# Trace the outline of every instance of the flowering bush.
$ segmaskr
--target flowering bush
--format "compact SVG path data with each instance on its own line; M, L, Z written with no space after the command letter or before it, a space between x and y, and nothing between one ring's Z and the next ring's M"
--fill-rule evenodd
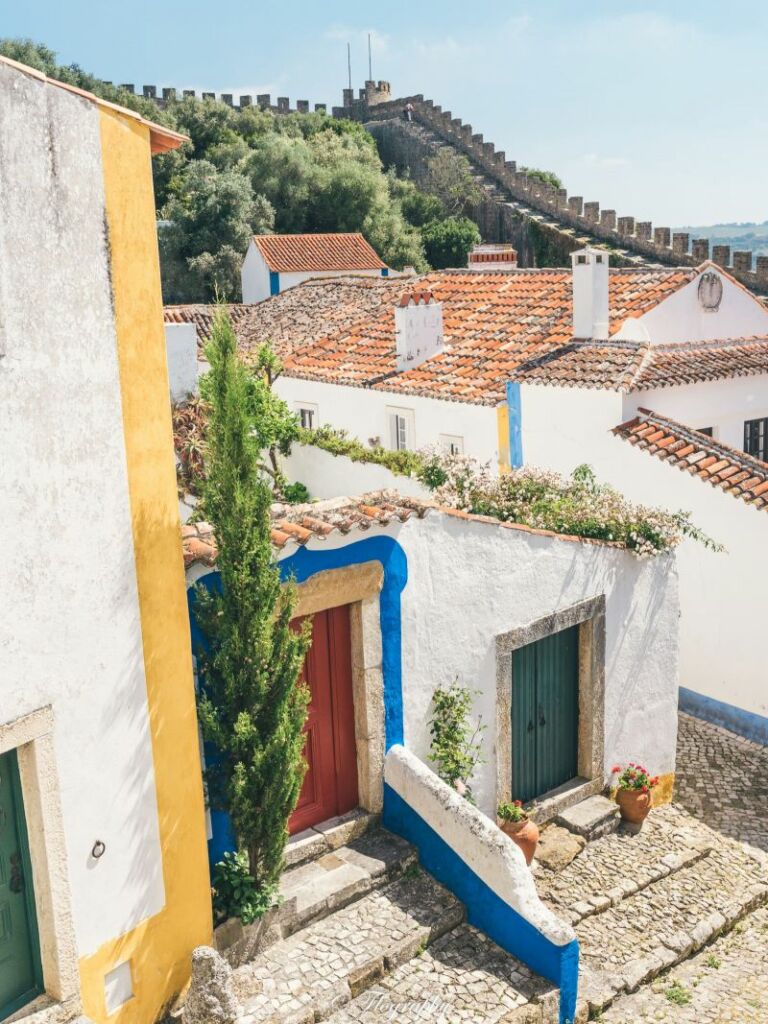
M530 815L523 809L521 800L516 800L511 802L502 802L498 805L497 812L497 816L502 822L519 823L529 820Z
M616 764L612 769L612 774L617 775L616 784L619 790L639 791L648 794L659 782L659 776L651 777L646 768L638 764L630 762L626 768Z
M471 457L434 449L422 453L424 467L418 477L434 491L436 500L441 504L471 513L492 516L499 519L557 533L615 542L626 547L639 556L651 556L674 547L685 537L694 538L714 550L722 549L691 522L689 512L674 512L633 504L609 486L598 484L590 467L582 465L567 479L554 472L525 467L497 477Z

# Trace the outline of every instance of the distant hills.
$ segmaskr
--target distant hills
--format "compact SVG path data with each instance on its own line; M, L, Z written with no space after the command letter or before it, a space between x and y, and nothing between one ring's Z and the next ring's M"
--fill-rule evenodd
M760 223L747 222L743 223L727 223L704 226L687 226L674 228L673 231L688 232L694 238L708 238L712 243L730 245L732 251L736 249L751 250L758 255L768 255L768 221Z

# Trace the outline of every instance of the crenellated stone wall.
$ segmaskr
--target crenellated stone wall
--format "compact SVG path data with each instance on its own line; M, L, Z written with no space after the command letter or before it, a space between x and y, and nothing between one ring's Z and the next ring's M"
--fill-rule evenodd
M291 107L290 98L278 96L273 104L271 94L257 94L254 101L254 96L250 94L242 94L238 97L230 93L201 92L191 89L178 89L174 87L164 87L160 89L155 85L143 85L141 92L137 93L137 87L132 83L123 83L118 86L131 94L137 94L155 102L161 108L165 108L168 104L188 97L206 100L217 100L236 110L242 110L254 105L274 113L310 113L311 106L309 100L297 100L295 107ZM313 107L314 111L326 111L327 107L326 103L315 103ZM388 83L379 83L380 86Z

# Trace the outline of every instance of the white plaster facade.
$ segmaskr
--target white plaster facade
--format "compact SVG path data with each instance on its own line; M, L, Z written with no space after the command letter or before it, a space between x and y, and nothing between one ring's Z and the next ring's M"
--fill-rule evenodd
M384 466L371 463L355 462L345 456L336 456L314 446L294 444L290 456L282 460L282 467L288 479L304 483L313 499L327 499L342 495L353 495L387 489L395 489L401 494L429 500L431 492L415 478L396 475Z
M327 426L345 430L364 444L375 438L386 448L393 448L392 416L397 413L402 414L408 419L407 449L414 450L445 442L451 437L468 454L495 467L499 459L499 443L496 408L451 401L300 379L283 375L276 381L275 390L294 412L308 406L316 408L318 416L312 426Z
M243 303L256 303L311 279L357 276L370 277L381 277L383 272L379 269L349 271L321 270L302 272L275 272L277 276L277 291L272 290L270 270L258 246L251 240L241 268L241 287Z
M429 760L431 701L435 689L456 679L477 693L472 711L486 726L483 738L483 763L476 771L472 787L480 808L492 817L499 797L497 759L505 755L497 745L508 740L497 728L497 641L507 633L591 600L605 599L604 702L593 713L603 724L603 758L596 778L601 789L614 762L640 761L661 776L674 771L677 725L678 667L678 579L673 554L642 560L619 548L556 538L432 511L422 520L413 518L375 531L396 538L407 556L408 578L401 600L404 746L423 761ZM332 534L322 541L310 540L307 548L325 551L355 543L364 537L355 531L346 535ZM190 582L205 573L194 571L187 576Z
M181 402L198 392L198 351L197 330L194 323L165 323L166 350L171 401L174 403Z

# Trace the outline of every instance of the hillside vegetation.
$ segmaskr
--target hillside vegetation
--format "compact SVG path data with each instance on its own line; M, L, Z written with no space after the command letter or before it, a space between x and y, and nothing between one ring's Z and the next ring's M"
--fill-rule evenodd
M144 116L188 135L191 140L179 149L153 158L164 298L166 302L211 301L216 295L236 302L240 297L240 265L252 234L361 231L385 261L396 270L411 265L417 270L465 265L467 252L480 237L476 227L464 217L462 201L447 203L418 189L412 181L384 172L374 141L360 125L319 113L279 115L253 107L237 110L217 101L188 98L170 102L163 110L150 101L104 82L75 65L61 66L50 48L30 41L0 39L0 53L102 97L136 110ZM469 177L459 156L452 177Z

